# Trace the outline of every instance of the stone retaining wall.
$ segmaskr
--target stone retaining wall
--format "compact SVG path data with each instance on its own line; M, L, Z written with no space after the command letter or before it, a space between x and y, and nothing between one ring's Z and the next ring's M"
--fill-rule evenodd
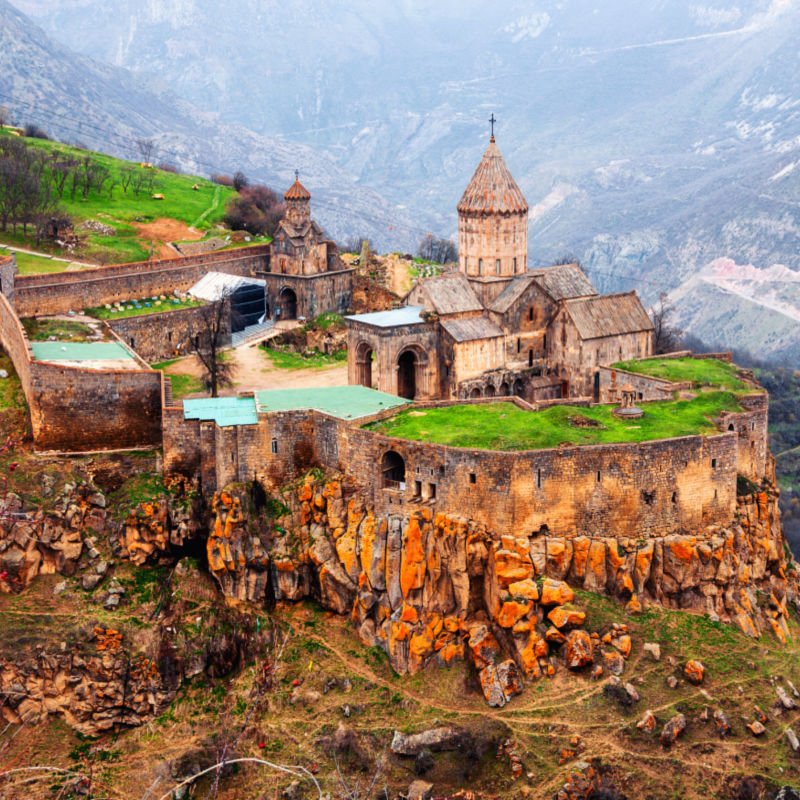
M187 290L210 270L232 274L252 276L256 271L264 269L268 259L269 245L264 245L236 250L179 258L118 265L89 270L23 277L17 279L15 301L16 312L22 317L62 313L72 310L76 311L115 302Z

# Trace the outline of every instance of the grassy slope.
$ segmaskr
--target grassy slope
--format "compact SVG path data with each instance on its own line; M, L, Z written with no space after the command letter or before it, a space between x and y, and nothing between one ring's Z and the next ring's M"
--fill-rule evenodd
M614 367L675 382L691 381L695 387L714 387L728 391L753 391L753 387L737 377L738 368L734 365L715 359L678 358L674 359L654 358L639 361L617 362Z
M156 186L153 193L163 193L165 200L153 200L150 192L143 192L137 197L130 186L126 195L118 184L109 196L108 188L101 194L92 191L86 199L78 192L73 201L68 190L61 201L61 205L77 225L83 221L93 219L115 228L115 234L110 237L83 231L81 238L86 237L87 243L74 255L103 263L143 260L150 256L149 241L139 236L133 226L134 222L148 222L160 218L171 218L204 231L223 218L226 203L235 193L233 189L220 186L202 178L156 170ZM104 154L81 150L56 142L26 138L26 143L46 151L63 153L79 159L88 155L96 162L106 167L117 177L129 163ZM0 233L1 240L13 244L30 244L32 240L25 242L20 231L15 237L10 231ZM198 192L191 189L196 183L199 187ZM0 135L11 135L6 131L0 131Z
M614 442L633 442L698 434L717 433L712 419L723 410L737 411L738 404L734 395L724 392L706 392L691 400L678 400L645 404L643 418L628 421L619 419L612 414L613 405L584 408L558 406L535 412L526 411L506 402L475 405L459 405L421 410L406 410L384 422L374 423L370 427L388 435L415 440L421 440L458 447L503 450L519 450L555 447L562 443L579 444L596 444ZM590 420L599 423L596 427L572 424L571 419Z
M146 300L147 305L143 303L138 307L134 305L123 305L121 309L114 311L105 307L86 309L84 313L97 319L110 320L139 316L198 307L204 304L204 301L196 300L188 297L183 299L177 298L168 298L164 301L158 300Z

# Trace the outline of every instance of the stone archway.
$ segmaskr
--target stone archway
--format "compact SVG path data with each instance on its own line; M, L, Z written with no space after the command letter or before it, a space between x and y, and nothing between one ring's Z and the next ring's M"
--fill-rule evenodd
M368 388L374 388L373 381L373 369L374 351L371 345L367 342L361 342L356 349L356 375L357 383Z
M471 390L469 395L470 399L477 399L481 398L481 391L479 387L475 387Z
M489 398L491 397L495 397L496 393L495 388L493 384L489 383L486 387L485 392L485 397Z
M509 391L509 386L507 382L503 382L500 386L498 392L500 396L505 397L509 396L510 392Z
M297 318L298 302L297 296L294 290L288 287L283 287L280 291L278 298L278 305L280 312L279 318L282 320L293 320Z
M417 386L418 356L414 350L406 350L398 357L398 396L413 400L416 396L418 387Z
M382 483L382 488L405 489L405 476L406 468L405 461L401 455L395 451L389 450L383 455L381 463Z

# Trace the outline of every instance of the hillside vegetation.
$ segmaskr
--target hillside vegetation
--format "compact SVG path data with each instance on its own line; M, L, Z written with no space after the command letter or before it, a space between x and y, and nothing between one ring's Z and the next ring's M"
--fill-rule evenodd
M0 132L3 139L18 139L43 158L43 180L49 183L50 192L59 212L71 219L79 241L67 250L54 241L45 239L37 243L35 227L28 226L27 236L20 225L0 232L0 241L16 246L29 247L73 259L98 263L118 263L147 259L152 254L158 257L165 242L186 239L200 239L224 217L226 203L236 194L234 190L199 177L179 174L164 169L121 160L101 153L84 150L49 140L17 137L7 129ZM21 256L20 267L23 272L57 271L59 263Z

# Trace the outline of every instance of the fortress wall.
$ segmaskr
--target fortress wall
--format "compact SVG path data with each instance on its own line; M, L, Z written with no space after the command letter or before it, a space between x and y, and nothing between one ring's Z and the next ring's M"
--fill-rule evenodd
M163 468L165 474L176 472L188 475L200 474L201 465L201 440L200 427L201 423L197 420L184 420L183 406L179 404L163 408L162 416Z
M30 406L31 403L31 371L32 353L25 332L8 299L4 294L0 292L0 346L10 357L21 383L23 391Z
M29 400L35 442L38 448L75 451L118 449L161 444L161 373L149 370L97 371L34 361L31 366L31 396Z
M768 435L768 396L765 392L741 397L740 402L745 411L722 415L720 430L735 432L737 437L738 453L737 457L739 473L757 483L768 473L767 464L769 456Z
M203 330L202 322L198 317L202 307L171 310L141 316L107 320L108 324L121 340L147 362L153 363L184 355L191 351L191 337Z
M15 308L20 317L44 315L95 307L109 303L187 290L210 270L239 275L251 275L264 267L270 246L266 245L239 250L219 252L187 257L112 266L85 271L21 277L16 280Z
M576 447L516 453L465 450L396 439L340 424L337 467L371 488L374 507L384 513L411 509L435 496L435 510L471 518L500 533L531 533L545 528L555 535L570 537L579 535L616 536L622 531L635 531L641 537L655 537L731 520L736 505L737 437L728 433L710 437L696 436L642 443ZM406 462L406 487L404 492L381 488L381 458L390 449L400 454Z
M15 283L17 268L15 255L11 254L12 255L0 257L0 294L4 294L10 302L13 302L15 291Z

